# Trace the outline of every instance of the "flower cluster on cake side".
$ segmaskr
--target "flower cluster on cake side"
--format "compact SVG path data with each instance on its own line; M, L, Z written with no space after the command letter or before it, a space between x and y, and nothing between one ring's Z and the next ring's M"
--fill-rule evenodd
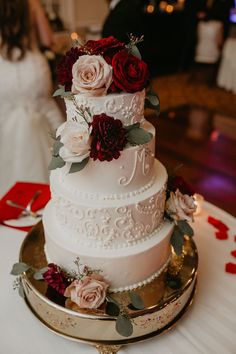
M120 119L115 119L104 112L96 115L92 115L88 107L80 106L76 103L75 95L80 95L84 97L100 97L108 95L112 93L135 93L147 89L150 82L150 78L147 64L143 61L136 45L142 40L130 35L130 42L126 45L113 37L104 38L96 41L91 40L82 45L77 43L64 57L57 67L58 81L61 87L53 94L72 100L77 112L83 120L73 117L73 121L68 121L58 128L55 137L52 158L49 168L50 170L62 167L67 163L71 163L70 173L76 172L84 168L90 159L102 161L109 161L119 158L121 151L127 146L148 144L152 137L151 133L141 128L139 123L125 126ZM159 109L159 101L157 97L151 90L147 90L146 95L146 99L153 108Z

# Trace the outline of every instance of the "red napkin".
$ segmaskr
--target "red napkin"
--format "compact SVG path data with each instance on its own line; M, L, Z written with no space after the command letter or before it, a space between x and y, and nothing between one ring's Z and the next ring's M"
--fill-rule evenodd
M35 201L31 207L32 211L36 211L45 207L51 196L50 193L49 185L45 184L34 183L24 182L17 182L6 194L0 201L0 223L4 224L4 221L11 219L17 219L20 214L23 210L8 205L6 202L8 200L15 202L25 207L26 207L29 202L34 195L36 191L41 191L41 193ZM27 231L32 227L13 227L25 231Z

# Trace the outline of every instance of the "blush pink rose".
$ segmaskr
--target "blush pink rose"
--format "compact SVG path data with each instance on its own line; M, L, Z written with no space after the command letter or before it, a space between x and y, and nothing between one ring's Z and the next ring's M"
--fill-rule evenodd
M166 203L166 211L168 215L172 218L177 221L181 220L185 220L189 222L193 221L193 214L196 210L196 205L195 201L193 197L186 194L183 195L178 189L174 192L171 192L169 198Z
M104 281L102 277L97 274L94 274L90 276L86 276L80 280L75 280L65 289L64 296L70 298L72 302L76 303L80 308L86 308L95 309L100 307L105 300L106 296L107 289L109 285Z

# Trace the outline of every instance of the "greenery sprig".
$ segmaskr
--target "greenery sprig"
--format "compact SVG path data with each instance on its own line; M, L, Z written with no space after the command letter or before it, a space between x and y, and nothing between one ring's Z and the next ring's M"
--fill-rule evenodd
M128 337L132 335L133 331L133 321L129 314L124 306L118 303L111 295L107 295L106 300L106 304L105 311L108 315L116 317L116 331L121 335L125 337ZM142 310L145 306L141 298L137 293L133 292L132 291L129 295L131 303L127 307L133 310Z

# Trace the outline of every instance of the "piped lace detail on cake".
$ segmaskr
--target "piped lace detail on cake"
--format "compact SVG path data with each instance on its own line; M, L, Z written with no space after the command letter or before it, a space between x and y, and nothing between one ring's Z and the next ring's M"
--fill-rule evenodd
M75 95L75 99L78 106L89 107L91 114L94 115L105 113L109 116L119 119L126 125L132 124L136 122L141 122L144 118L144 106L145 92L143 91L132 94L115 94L97 98L85 97L81 95ZM69 121L76 116L77 117L79 115L72 101L66 99L67 117Z
M64 228L67 235L76 244L87 246L102 248L109 248L114 249L127 247L138 243L151 237L153 232L162 225L164 211L165 199L165 185L159 192L143 201L121 207L105 207L101 208L80 206L75 204L59 195L53 194L53 201L55 213L60 226Z
M113 288L109 288L109 291L113 293L117 293L120 292L133 290L137 288L139 288L146 285L150 283L162 273L167 266L170 261L171 257L171 255L168 259L160 269L156 272L146 279L137 283L125 287Z

